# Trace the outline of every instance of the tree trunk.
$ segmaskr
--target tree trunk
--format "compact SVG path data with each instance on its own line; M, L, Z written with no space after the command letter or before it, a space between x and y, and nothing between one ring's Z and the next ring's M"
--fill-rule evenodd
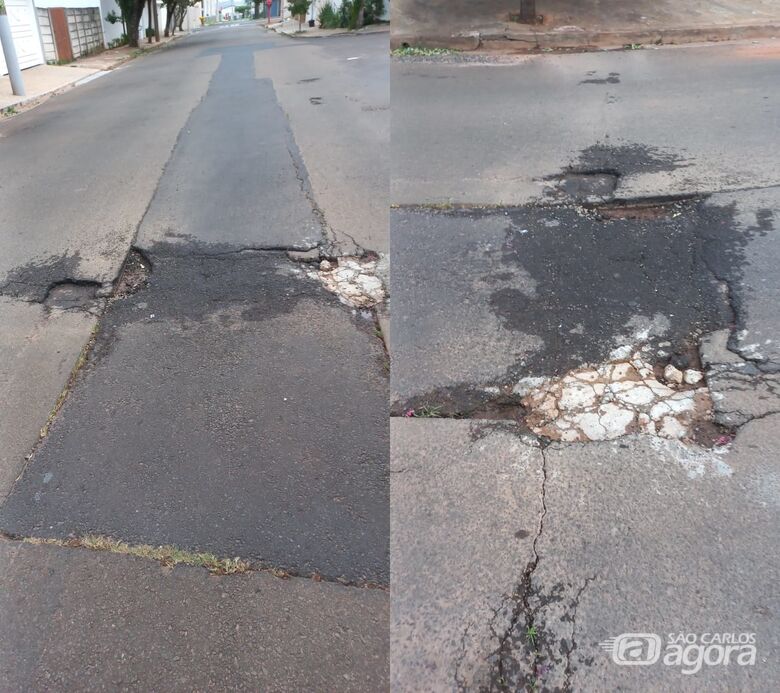
M139 27L144 5L145 5L145 0L137 0L131 6L129 15L127 19L127 34L129 46L137 48L139 45Z
M159 42L160 40L159 22L158 9L156 0L151 0L152 7L153 11L153 26L155 34L155 42Z
M166 10L166 22L164 30L164 36L168 37L173 34L170 30L175 29L174 18L174 14L176 6L176 0L167 0L165 4Z
M256 19L260 19L260 8L261 0L254 0L254 6L253 19L258 20Z
M365 0L361 0L357 17L355 25L355 29L359 29L363 27L365 19Z
M520 21L524 23L536 23L537 16L536 7L536 0L521 0L520 7Z

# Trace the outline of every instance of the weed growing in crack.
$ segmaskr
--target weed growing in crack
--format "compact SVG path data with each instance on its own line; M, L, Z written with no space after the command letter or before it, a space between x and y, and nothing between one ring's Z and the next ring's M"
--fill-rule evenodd
M220 558L213 554L206 552L191 552L168 545L154 547L150 545L133 545L108 537L97 535L87 535L83 537L65 540L36 538L25 538L23 542L38 545L54 545L58 546L83 548L95 551L101 551L155 560L166 566L174 566L180 564L207 568L212 573L224 575L244 573L250 571L250 564L238 557L232 558Z
M407 409L404 413L405 418L442 418L442 406L432 405L425 404L417 408L413 408Z
M529 625L526 629L526 638L532 647L536 646L538 635L537 630L535 625Z

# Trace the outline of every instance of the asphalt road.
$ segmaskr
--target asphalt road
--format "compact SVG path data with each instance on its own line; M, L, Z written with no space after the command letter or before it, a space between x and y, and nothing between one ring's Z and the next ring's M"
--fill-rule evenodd
M603 170L607 164L620 176L616 196L625 198L710 192L780 184L780 171L773 148L765 146L779 137L777 115L780 97L776 88L780 43L766 42L649 49L634 51L519 56L489 63L467 54L437 61L394 61L390 74L393 99L391 189L393 204L453 203L517 205L548 198L552 179L567 170Z
M166 679L178 691L201 685L270 690L384 688L388 677L385 619L389 575L387 358L370 313L351 310L310 275L315 266L290 259L285 251L336 247L327 194L320 203L289 115L276 97L274 74L257 74L264 55L285 54L298 43L245 24L204 30L0 126L3 165L3 311L3 361L15 363L1 430L12 444L4 463L0 531L10 540L3 546L3 678L23 688L49 684L65 690L88 677L88 688L159 685L159 673L139 643L170 650L158 624L188 621L186 653L169 661ZM244 558L256 569L297 576L286 580L267 575L209 577L204 569L164 570L152 562L70 548L20 545L25 536L68 541L69 537L102 534L133 544L174 545L181 550ZM91 347L44 439L32 448L89 334ZM240 633L258 648L227 657ZM111 653L97 660L82 653L91 647ZM307 641L321 643L328 653L303 645L304 623ZM78 588L91 575L89 602ZM349 171L350 155L342 152L338 162ZM59 629L31 627L55 619ZM297 51L303 65L310 53Z
M780 407L776 265L780 259L780 159L776 151L780 106L777 72L780 52L770 43L495 59L463 55L438 60L402 60L393 64L392 285L393 396L391 522L392 584L391 685L398 690L723 690L766 690L778 687L777 612L778 441L774 431ZM523 380L565 377L572 367L609 362L616 348L648 346L661 370L668 359L702 368L713 402L708 436L683 442L629 432L616 440L566 444L531 435L520 400ZM692 634L700 646L702 633L753 633L756 662L737 666L706 664L695 670L659 659L677 633ZM625 633L658 634L659 662L646 666L621 666L602 644ZM412 408L417 416L449 416L468 420L400 418Z

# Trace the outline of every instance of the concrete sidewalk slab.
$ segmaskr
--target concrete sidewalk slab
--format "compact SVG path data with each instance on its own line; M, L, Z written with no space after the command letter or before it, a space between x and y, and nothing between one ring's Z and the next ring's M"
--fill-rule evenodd
M637 436L619 442L576 445L553 444L542 452L527 445L508 423L440 420L392 420L393 486L391 680L399 691L497 690L767 691L780 684L778 583L780 566L775 549L780 514L776 462L779 449L774 431L780 420L778 414L746 425L730 448L715 452ZM696 650L688 654L690 665L619 666L600 644L624 633L656 633L665 651L669 634L755 633L755 663L745 665L705 663L695 672Z
M22 76L26 94L23 96L13 95L8 77L0 77L0 111L13 106L19 106L36 101L49 94L73 85L89 77L100 73L101 69L96 67L72 66L39 65L22 71Z
M510 626L513 605L511 597L533 555L533 545L542 512L541 493L543 481L541 450L529 441L523 441L510 430L496 427L494 422L440 420L392 419L391 572L391 688L401 692L421 691L481 690L489 682L487 661L497 646L495 635Z
M56 403L96 322L96 318L88 313L77 311L48 310L42 305L0 296L0 399L3 405L0 411L0 500L9 493L15 480L23 470L26 458L39 438L40 432Z
M780 8L774 0L725 0L715 3L704 0L636 0L629 3L622 0L537 0L536 8L543 21L534 25L522 24L510 18L519 15L519 0L487 0L477 3L466 0L434 0L423 3L412 0L398 0L394 3L391 41L393 48L404 44L449 47L462 49L491 48L518 50L551 48L615 47L629 44L678 43L780 36Z
M92 691L122 690L215 691L373 691L388 690L388 592L302 579L281 580L264 573L218 576L196 567L163 568L154 561L85 550L0 541L0 678L3 690Z

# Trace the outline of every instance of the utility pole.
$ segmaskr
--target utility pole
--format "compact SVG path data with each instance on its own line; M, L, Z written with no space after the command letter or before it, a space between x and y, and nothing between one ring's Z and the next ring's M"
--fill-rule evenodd
M13 95L24 96L26 93L24 87L20 68L11 32L10 25L6 12L5 4L4 0L0 0L0 44L2 48L12 89Z

